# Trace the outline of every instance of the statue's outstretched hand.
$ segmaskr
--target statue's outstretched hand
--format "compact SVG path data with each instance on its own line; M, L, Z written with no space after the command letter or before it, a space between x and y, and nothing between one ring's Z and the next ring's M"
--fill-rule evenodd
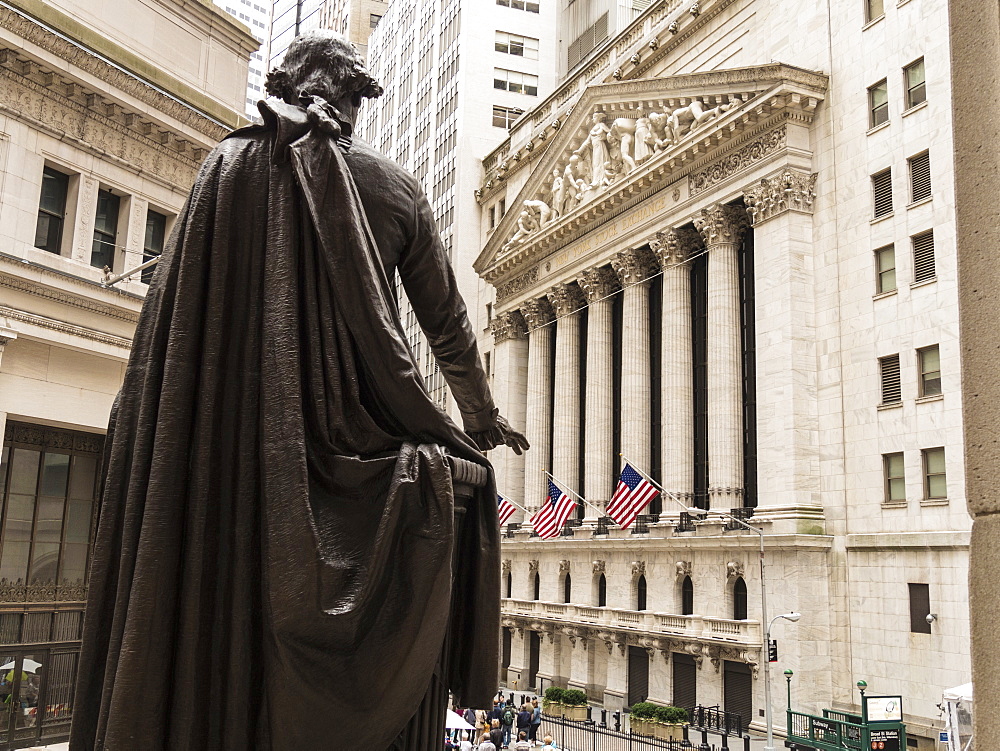
M469 434L480 450L485 451L493 448L499 445L504 444L511 448L516 454L520 455L530 447L528 442L524 435L513 428L503 416L498 414L495 419L495 424L486 430L469 432Z

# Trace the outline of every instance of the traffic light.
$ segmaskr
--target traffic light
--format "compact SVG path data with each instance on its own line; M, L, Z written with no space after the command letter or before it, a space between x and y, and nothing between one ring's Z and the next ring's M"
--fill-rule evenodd
M774 663L778 661L778 654L777 641L773 639L769 641L768 648L768 658L769 662Z

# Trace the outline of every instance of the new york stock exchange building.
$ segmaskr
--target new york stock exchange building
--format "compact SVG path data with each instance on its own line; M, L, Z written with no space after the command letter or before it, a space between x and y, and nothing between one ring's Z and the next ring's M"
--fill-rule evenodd
M475 264L488 305L481 305L482 340L500 409L525 430L533 448L523 457L495 455L500 491L532 513L546 500L546 473L585 499L556 540L542 540L521 512L504 531L502 675L513 690L543 690L550 685L585 689L591 703L614 710L644 699L681 706L718 706L762 728L766 623L762 623L760 537L738 524L742 520L763 532L769 616L800 612L797 623L778 618L771 629L780 653L773 667L776 726L784 727L784 669L795 671L791 689L794 709L859 711L858 680L875 693L901 695L911 746L930 748L942 723L937 705L944 689L969 681L968 558L970 519L965 506L956 288L949 60L945 1L772 3L755 0L653 3L511 128L509 139L485 158L481 190L484 247ZM663 487L664 491L627 530L604 515L625 458ZM728 512L698 518L687 507Z

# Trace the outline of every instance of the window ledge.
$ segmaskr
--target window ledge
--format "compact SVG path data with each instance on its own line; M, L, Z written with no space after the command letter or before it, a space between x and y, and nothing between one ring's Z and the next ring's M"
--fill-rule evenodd
M949 498L935 498L929 499L925 498L920 500L920 504L922 507L945 506L949 505Z
M909 0L898 0L897 4L896 5L897 8L901 7L909 3L911 1Z
M870 224L873 225L884 221L893 217L895 212L890 212L886 214L879 217L874 218L870 220Z
M906 509L908 504L905 498L900 500L883 500L880 506L884 509L897 509L901 508Z
M936 275L935 277L917 282L914 282L910 284L911 289L920 287L935 283L937 280Z
M903 401L894 403L882 404L877 405L877 409L880 411L890 410L900 408L903 406Z
M891 120L887 119L886 121L876 126L869 128L865 135L871 135L883 129L887 128L891 124Z
M879 300L895 296L898 294L898 289L894 289L873 295L873 300Z
M937 394L919 397L914 401L918 404L934 402L939 401L943 401L944 397L943 393Z
M927 197L911 203L906 206L907 209L909 209L920 206L926 204L931 203L933 199L933 196L929 196Z
M862 27L862 31L865 31L884 19L884 14L875 18L868 22Z
M907 109L902 112L902 117L906 117L914 113L927 107L928 105L928 100L924 100L924 101Z

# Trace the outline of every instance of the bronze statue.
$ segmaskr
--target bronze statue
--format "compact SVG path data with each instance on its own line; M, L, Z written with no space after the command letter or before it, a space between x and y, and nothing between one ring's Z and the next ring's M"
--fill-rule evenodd
M481 451L505 443L520 453L528 445L494 407L468 316L418 180L351 134L361 99L382 94L353 45L331 32L313 32L293 41L281 66L268 75L269 99L259 105L265 124L235 131L208 155L161 259L143 306L125 379L110 420L71 739L72 751L296 751L440 748L448 689L462 705L488 706L497 686L499 615L499 533L493 479L466 503L453 499L450 456L489 468ZM399 321L391 278L397 273L463 415L464 432L430 400Z

